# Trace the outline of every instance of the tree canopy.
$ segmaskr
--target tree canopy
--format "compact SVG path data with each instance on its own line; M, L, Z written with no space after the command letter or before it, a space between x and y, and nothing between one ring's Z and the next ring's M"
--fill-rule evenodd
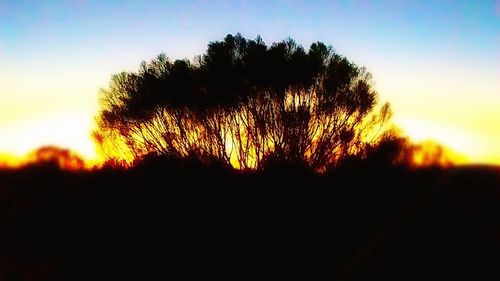
M100 111L97 117L98 128L93 134L107 158L134 160L150 154L178 157L194 157L203 161L215 160L239 168L264 169L268 162L285 161L301 164L315 170L323 170L347 157L361 155L382 136L391 113L389 105L385 103L376 110L378 99L372 85L370 73L334 51L332 47L321 42L312 43L307 50L290 38L267 46L260 37L251 40L237 35L228 35L221 41L210 42L206 52L192 60L183 59L171 60L164 53L149 62L143 62L137 72L123 72L113 76L108 88L100 91Z

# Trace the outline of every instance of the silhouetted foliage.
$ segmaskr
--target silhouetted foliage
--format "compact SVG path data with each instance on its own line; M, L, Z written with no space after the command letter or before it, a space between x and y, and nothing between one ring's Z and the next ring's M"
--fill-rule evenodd
M45 168L61 169L72 170L80 170L85 167L85 163L82 157L68 149L61 148L56 146L44 146L35 150L28 155L28 161L27 166Z
M148 63L143 62L138 72L125 72L113 76L108 89L102 90L100 97L101 110L97 118L99 129L93 135L104 153L110 158L117 157L131 161L149 153L179 157L196 157L201 160L214 159L241 168L262 169L263 159L273 158L294 163L303 163L315 171L322 170L348 156L360 154L366 146L375 143L391 115L388 104L382 105L380 112L376 112L377 94L372 88L370 73L334 52L332 47L320 42L313 43L307 50L290 38L267 46L260 37L250 40L237 34L227 36L221 41L209 42L207 52L193 60L170 60L163 53Z

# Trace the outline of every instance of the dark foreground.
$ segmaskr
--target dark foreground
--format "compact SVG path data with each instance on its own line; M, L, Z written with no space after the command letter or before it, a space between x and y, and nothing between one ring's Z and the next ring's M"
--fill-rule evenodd
M0 171L0 280L238 280L242 279L271 280L500 280L500 170L487 167L468 167L445 170L433 169L413 171L396 168L354 168L332 172L323 176L315 176L298 169L282 169L262 174L241 174L217 168L146 165L130 171L103 170L91 173L87 172L70 173L48 168L33 168L20 171Z

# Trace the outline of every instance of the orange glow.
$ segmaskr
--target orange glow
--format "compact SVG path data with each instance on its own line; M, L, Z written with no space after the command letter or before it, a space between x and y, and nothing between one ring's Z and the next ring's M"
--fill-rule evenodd
M0 168L18 168L30 166L51 166L61 168L61 169L74 171L93 168L96 162L92 161L87 161L75 152L68 149L47 145L49 146L44 146L30 152L23 156L17 156L5 154L0 154Z
M85 168L85 164L84 159L69 150L56 147L52 146L44 146L30 153L27 158L27 165L53 165L62 169L69 170L81 170Z
M55 115L13 122L4 126L0 126L1 135L0 140L0 163L4 162L10 165L19 165L19 162L24 162L28 154L35 149L47 145L53 145L63 147L67 147L74 150L89 162L93 162L98 161L93 142L90 137L90 131L92 127L92 119L84 115L80 114L63 113Z
M374 67L374 76L382 99L390 102L394 111L394 121L415 143L430 139L463 156L452 157L455 164L475 163L500 165L500 122L498 92L498 86L489 75L484 76L485 81L458 81L459 85L455 85L455 79L446 79L435 81L423 72L414 73L413 78L421 80L418 86L400 73L393 73L388 70ZM0 165L14 166L19 164L30 151L45 145L54 145L74 150L89 162L97 163L101 161L90 136L93 126L93 117L97 111L97 91L102 85L106 85L109 73L116 71L115 69L97 70L93 75L94 69L70 70L88 74L84 80L79 80L77 75L61 75L64 72L35 74L24 69L20 69L0 74ZM234 153L230 153L231 162L234 166L238 159ZM32 77L28 84L25 77ZM233 147L228 143L228 150Z
M466 157L455 152L450 149L431 140L427 140L413 145L412 158L413 164L417 167L427 167L431 166L448 167L461 164L467 163Z
M8 127L3 129L8 132L8 138L0 140L3 148L9 144L4 140L11 140L9 153L0 153L0 167L16 167L27 164L50 162L55 162L59 167L72 170L91 167L97 165L101 165L106 155L97 156L93 141L100 141L99 136L90 137L90 132L93 127L86 116L75 114L61 114L26 122L21 122L19 127ZM410 140L414 142L412 146L412 162L416 167L427 166L439 166L446 167L452 165L466 164L471 162L470 154L465 156L461 151L473 151L481 139L463 135L457 130L445 127L440 127L432 123L428 124L421 122L406 122L404 132L410 136ZM232 132L226 135L226 154L232 166L237 169L256 168L255 150L249 150L248 155L238 155L238 147L248 141L245 132L240 132L242 144L235 137ZM109 153L127 165L131 165L134 159L134 153L125 145L125 141L108 141L99 147L104 150L98 153ZM476 149L476 154L472 161L481 157L482 150ZM75 154L81 155L85 161L80 162L73 157ZM45 143L45 149L33 151L32 147L43 147ZM197 142L197 135L191 135L192 142ZM58 150L56 146L69 148L75 152L63 149ZM425 139L429 135L435 136L435 140Z
M0 138L0 148L8 151L0 151L0 167L15 167L34 162L34 157L33 147L41 147L45 145L53 145L70 148L85 159L84 168L99 164L102 160L97 155L90 132L93 127L90 119L83 115L73 114L60 114L29 121L20 121L18 127L10 126L1 128L8 138ZM409 135L414 144L413 162L417 166L445 166L473 163L480 161L495 164L500 163L500 158L495 151L488 151L482 139L478 136L467 134L453 127L440 126L436 123L403 119L404 132ZM234 168L241 168L236 150L230 137L228 135L226 151ZM116 148L113 149L122 156L121 159L128 159L127 163L131 164L133 157L127 151L126 147ZM60 163L61 167L69 169L79 168L63 159ZM247 159L246 167L252 168L255 164L252 159ZM59 158L49 153L37 160L43 160L47 158ZM114 147L124 142L108 143ZM427 137L433 135L433 140Z
M10 154L5 153L1 153L0 156L0 168L15 168L20 166L22 162L22 157Z
M418 119L402 119L396 120L404 129L404 131L414 143L423 143L429 146L435 146L430 143L439 144L446 148L448 155L452 155L453 163L458 164L476 163L500 165L500 146L495 145L494 139L500 139L500 129L495 131L496 124L483 124L483 128L479 127L475 129L465 128L456 124L445 124L437 122L433 122L424 118Z
M408 134L412 140L417 142L431 139L463 155L468 159L463 164L487 164L500 165L500 115L497 111L500 107L500 101L498 77L498 67L480 71L477 65L473 67L467 67L456 61L457 65L449 66L442 65L438 67L409 57L404 71L393 62L386 65L375 66L373 72L377 85L376 87L383 99L390 102L394 111L394 122Z

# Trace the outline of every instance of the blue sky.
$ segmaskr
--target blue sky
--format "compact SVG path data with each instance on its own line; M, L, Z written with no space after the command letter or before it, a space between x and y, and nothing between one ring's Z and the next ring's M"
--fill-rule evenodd
M478 160L500 139L500 117L497 111L500 106L499 63L500 5L494 1L83 1L0 1L0 150L26 151L32 144L28 142L20 144L18 139L29 134L24 131L36 127L50 126L51 130L40 130L31 137L40 142L54 142L88 152L91 146L87 136L97 105L97 90L106 86L111 75L122 70L134 70L142 60L147 60L162 52L173 58L190 58L203 52L209 41L222 39L226 34L239 32L250 39L260 34L267 43L291 37L306 47L313 41L321 41L333 45L335 50L371 71L382 100L392 102L396 122L415 138L435 138L458 150L470 151L473 143L480 142L485 151L470 157ZM80 127L72 125L69 120L80 120ZM73 137L56 133L69 130ZM74 144L85 138L85 143Z

